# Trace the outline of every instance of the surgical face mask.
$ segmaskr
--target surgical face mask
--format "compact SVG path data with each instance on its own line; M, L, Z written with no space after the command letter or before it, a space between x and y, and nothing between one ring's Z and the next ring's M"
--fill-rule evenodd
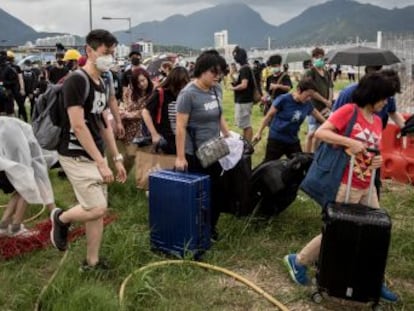
M313 61L313 65L318 68L320 68L324 67L325 63L323 59L322 58L318 58Z
M96 62L96 67L99 71L104 72L105 72L109 71L112 66L114 62L113 56L111 55L103 55L105 56L101 56L97 57Z
M272 70L272 74L278 74L281 70L282 69L278 66L279 67L272 67L271 72Z

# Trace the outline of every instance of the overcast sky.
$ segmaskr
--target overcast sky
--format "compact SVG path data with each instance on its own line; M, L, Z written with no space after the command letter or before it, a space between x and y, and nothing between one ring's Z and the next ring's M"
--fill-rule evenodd
M187 15L198 10L219 4L239 2L236 0L92 0L93 28L104 28L111 31L123 29L127 29L128 25L127 21L119 20L102 20L101 16L120 17L132 17L132 27L145 21L162 20L171 15L178 14ZM63 32L81 35L85 35L89 29L89 0L0 0L0 8L32 27L38 31ZM240 2L244 2L260 14L264 20L271 24L278 25L298 15L309 7L327 1L325 0L245 0ZM408 5L414 5L414 0L360 0L359 2L377 5L385 8L404 7Z

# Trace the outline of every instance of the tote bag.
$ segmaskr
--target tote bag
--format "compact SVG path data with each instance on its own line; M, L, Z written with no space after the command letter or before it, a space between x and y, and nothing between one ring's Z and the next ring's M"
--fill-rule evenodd
M327 203L335 201L336 195L342 179L346 165L349 161L349 157L342 146L334 145L322 142L315 154L314 159L305 177L300 186L302 190L323 207L325 207ZM344 136L349 136L351 133L357 117L358 110L356 105L355 105L353 114L344 134Z

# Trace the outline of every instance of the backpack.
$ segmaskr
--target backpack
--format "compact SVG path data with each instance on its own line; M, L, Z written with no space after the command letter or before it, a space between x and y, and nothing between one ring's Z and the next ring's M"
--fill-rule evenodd
M251 211L259 204L258 208L258 212L265 216L270 216L278 214L288 207L296 198L299 187L302 181L305 177L310 166L313 160L313 155L308 153L295 153L291 159L281 159L265 162L257 166L252 172L250 180L251 190L250 194L251 202Z
M65 117L66 113L64 108L62 88L64 84L55 84L57 85L50 84L47 89L46 92L40 95L35 104L32 119L32 125L34 134L42 148L48 150L56 150L61 140L62 128L65 123ZM87 81L86 85L84 98L85 102L90 92L90 84L88 76L84 71L79 69L70 74L79 74Z

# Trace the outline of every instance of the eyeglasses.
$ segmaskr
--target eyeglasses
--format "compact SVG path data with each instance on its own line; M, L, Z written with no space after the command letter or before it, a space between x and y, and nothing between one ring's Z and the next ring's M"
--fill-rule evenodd
M210 71L213 75L218 76L216 75L221 75L222 73L222 71L220 69L216 68L211 68L210 70L209 68L209 73Z

